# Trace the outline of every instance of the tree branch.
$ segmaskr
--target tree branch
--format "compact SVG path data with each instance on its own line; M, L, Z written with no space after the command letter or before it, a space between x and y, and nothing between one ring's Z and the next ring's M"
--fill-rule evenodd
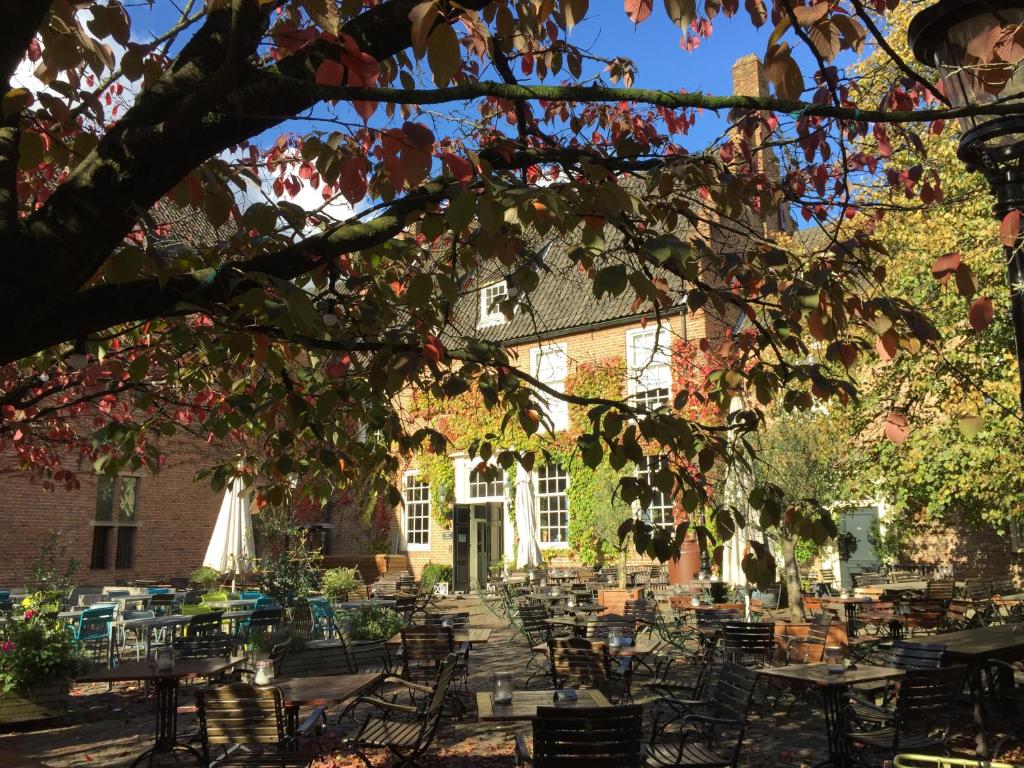
M0 0L0 16L3 20L0 30L0 75L3 79L4 91L8 90L10 81L19 65L23 61L29 45L48 14L53 0Z

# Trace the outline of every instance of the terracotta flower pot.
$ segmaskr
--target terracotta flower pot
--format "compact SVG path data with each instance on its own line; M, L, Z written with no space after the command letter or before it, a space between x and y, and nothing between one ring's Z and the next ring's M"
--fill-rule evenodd
M638 589L631 590L625 589L611 588L598 590L598 603L606 608L605 614L623 614L626 600L640 599L642 590Z

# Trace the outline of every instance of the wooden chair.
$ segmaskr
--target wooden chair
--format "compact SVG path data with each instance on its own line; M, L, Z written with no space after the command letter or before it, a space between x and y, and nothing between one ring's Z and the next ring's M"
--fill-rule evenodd
M656 623L657 619L658 606L655 602L644 599L638 600L627 600L624 605L623 616L634 621L636 631L646 631L650 633Z
M539 707L533 725L532 755L524 734L515 734L517 764L546 768L638 768L646 763L642 738L643 707L634 705L605 708L569 709L553 707Z
M395 604L393 610L400 615L405 623L411 622L414 614L418 607L417 598L415 594L396 594L395 598Z
M218 634L205 634L197 636L189 635L175 638L173 645L175 657L181 659L218 658L231 656L236 646L235 638L225 633Z
M802 605L806 616L811 617L821 614L824 610L821 598L805 596L801 598Z
M237 683L229 685L196 690L196 695L202 754L206 765L236 762L248 765L282 766L289 765L309 765L320 756L319 744L313 750L302 748L300 739L310 733L316 735L316 728L323 715L323 708L315 708L297 728L294 740L286 732L283 699L280 690L272 687L259 687ZM213 754L216 748L223 749L223 754Z
M425 624L436 626L449 626L456 630L465 630L469 628L470 624L470 614L467 612L456 612L454 613L445 613L427 614L424 619Z
M590 640L607 640L611 631L616 630L621 634L635 639L637 631L637 619L628 616L611 614L606 616L594 616L588 619L586 630L586 638Z
M755 622L729 622L722 623L722 633L721 650L725 660L745 666L754 667L765 667L770 666L775 647L774 624Z
M449 654L441 664L431 687L398 678L387 678L384 683L406 687L409 691L427 695L421 705L405 705L375 697L362 696L348 708L353 711L360 705L367 705L370 710L354 735L343 740L343 744L351 749L370 768L374 766L364 752L366 748L387 748L397 760L396 766L415 765L432 743L441 717L458 660L456 654Z
M859 758L867 751L872 750L891 756L902 750L925 751L944 748L949 736L956 709L955 703L962 690L966 673L965 666L957 665L932 669L910 669L901 680L892 725L868 730L853 729L848 734L849 742Z
M285 652L275 667L275 673L287 677L303 677L345 674L353 671L348 650L342 641L326 644L319 644L297 651L289 650Z
M440 668L448 656L456 651L451 628L442 626L418 625L404 628L401 632L402 644L402 678L408 681L422 683L434 680Z
M600 690L613 702L626 700L630 697L631 673L631 660L626 656L613 665L606 643L579 638L549 639L548 650L552 683L555 689L570 687L594 688Z
M221 608L212 611L196 614L191 617L188 624L184 630L184 635L191 638L195 638L212 635L222 635L222 616L224 612Z
M671 698L660 700L655 707L654 721L652 725L652 742L648 749L648 766L700 766L704 768L735 768L739 759L752 696L758 679L758 671L725 661L712 697L704 702L682 702ZM675 744L657 743L664 735L667 725L681 720L685 725Z
M851 719L863 726L891 724L896 716L892 706L895 693L898 689L898 685L882 684L866 684L855 687L851 694L848 709ZM936 669L943 666L946 645L942 643L926 643L903 640L896 640L882 659L882 665L908 670L913 669ZM877 704L873 699L880 695L882 699L881 704Z
M813 617L805 637L793 637L789 638L786 649L787 663L804 663L819 662L823 660L830 629L835 618L834 614L824 612Z

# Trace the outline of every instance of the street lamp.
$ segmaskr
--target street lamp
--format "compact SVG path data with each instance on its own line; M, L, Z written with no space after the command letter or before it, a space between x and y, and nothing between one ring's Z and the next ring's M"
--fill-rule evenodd
M941 0L916 15L909 25L909 42L915 56L920 62L938 70L946 95L954 107L980 106L1017 100L1024 94L1024 4L1021 0ZM996 200L994 215L1001 220L1013 210L1024 211L1024 116L975 116L959 118L962 132L957 155L969 170L983 173ZM1011 297L1011 313L1016 343L1021 403L1024 408L1024 243L1019 235L1013 246L1004 246Z

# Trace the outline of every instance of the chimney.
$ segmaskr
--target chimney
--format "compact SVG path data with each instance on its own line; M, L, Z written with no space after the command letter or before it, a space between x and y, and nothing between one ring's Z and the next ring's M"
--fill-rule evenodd
M739 96L766 97L770 95L768 84L761 61L756 54L748 54L737 59L732 68L733 94ZM755 131L752 137L748 139L753 160L753 171L762 173L771 181L780 182L780 170L778 158L771 148L761 149L762 145L770 139L770 133L767 126L761 125ZM765 225L768 230L789 230L792 225L788 215L781 208L777 216L765 216Z

